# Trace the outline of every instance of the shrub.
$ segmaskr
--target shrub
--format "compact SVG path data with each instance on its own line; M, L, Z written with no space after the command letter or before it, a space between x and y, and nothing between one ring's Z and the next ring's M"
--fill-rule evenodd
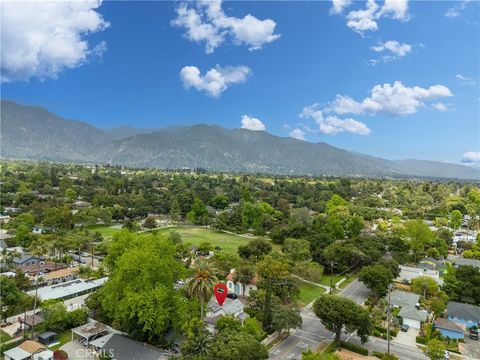
M341 342L340 346L345 349L365 356L368 356L369 353L368 349L365 348L354 344L342 341Z
M426 345L428 341L429 340L425 337L417 336L416 338L416 342L421 344L425 344Z

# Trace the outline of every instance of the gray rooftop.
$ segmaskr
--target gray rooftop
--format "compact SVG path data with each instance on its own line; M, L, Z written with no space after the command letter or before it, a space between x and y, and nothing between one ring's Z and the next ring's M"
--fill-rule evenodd
M419 301L420 297L418 294L416 294L404 291L394 290L391 294L391 303L393 306L404 307L412 307L414 308Z
M452 317L465 320L472 321L480 322L480 307L474 305L466 304L455 302L449 302L448 305L447 312L449 317Z
M459 257L454 260L455 261L455 265L460 266L465 266L465 265L469 266L473 266L479 268L480 268L480 260L470 259L463 258Z
M418 310L415 308L407 307L403 307L400 311L398 315L399 316L403 318L411 319L413 320L424 321L427 319L428 315L426 312Z
M82 279L78 279L67 282L45 287L38 288L38 292L37 296L42 300L61 299L69 297L76 294L90 291L95 289L101 286L105 283L108 278L104 277L99 279L94 280L86 281ZM35 290L29 292L30 296L35 294Z
M155 347L129 338L118 334L113 334L105 343L101 349L108 353L112 353L114 358L117 360L159 360L169 358L168 353L161 349Z

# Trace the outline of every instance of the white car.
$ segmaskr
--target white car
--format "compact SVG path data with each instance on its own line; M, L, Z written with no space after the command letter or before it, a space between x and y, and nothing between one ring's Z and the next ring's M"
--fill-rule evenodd
M450 359L450 355L448 351L446 350L445 349L444 355L444 359Z

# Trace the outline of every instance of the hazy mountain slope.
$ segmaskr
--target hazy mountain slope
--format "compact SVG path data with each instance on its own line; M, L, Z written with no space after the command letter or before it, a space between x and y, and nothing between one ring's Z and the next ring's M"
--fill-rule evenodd
M122 125L117 127L104 129L103 130L107 133L115 140L119 140L134 136L141 134L146 134L150 133L161 130L152 128L151 129L145 128L135 128L128 125Z
M99 150L112 140L110 136L98 129L84 122L70 120L66 120L40 107L20 105L11 101L1 101L1 116L0 139L2 157L56 160L95 161Z
M226 129L219 126L200 125L167 127L151 133L137 133L147 129L136 129L128 127L118 130L113 135L82 122L64 119L42 108L20 105L10 101L1 101L1 123L0 134L1 156L5 158L22 158L67 161L80 161L119 164L134 166L169 168L196 167L222 171L260 172L276 174L346 175L372 176L415 176L465 178L467 179L480 178L478 170L464 166L430 161L412 160L392 161L339 149L324 143L313 143L287 138L281 138L262 131L252 131L240 129ZM130 132L135 135L126 138Z

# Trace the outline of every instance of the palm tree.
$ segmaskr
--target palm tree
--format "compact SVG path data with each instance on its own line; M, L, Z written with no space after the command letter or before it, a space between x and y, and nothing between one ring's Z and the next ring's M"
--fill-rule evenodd
M190 279L186 285L186 290L188 295L197 299L198 299L201 305L201 317L203 320L204 307L204 303L208 301L212 295L214 286L218 283L218 279L214 274L214 268L205 261L200 261L195 268L195 273L194 278Z

